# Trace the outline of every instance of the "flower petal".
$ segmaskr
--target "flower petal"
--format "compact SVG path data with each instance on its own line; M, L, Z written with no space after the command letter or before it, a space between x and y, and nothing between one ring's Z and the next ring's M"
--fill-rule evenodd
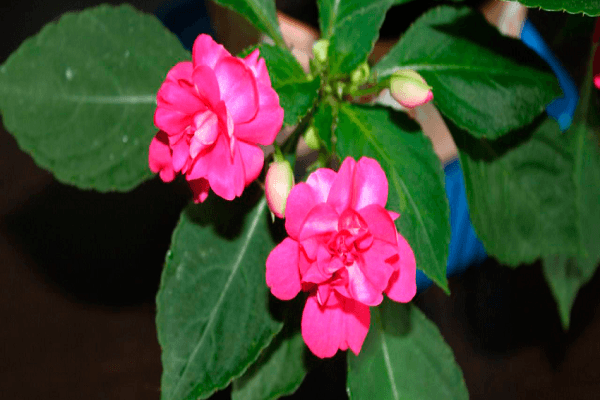
M218 81L214 71L209 67L201 65L196 67L193 72L192 77L197 93L211 108L215 108L222 98Z
M172 150L173 164L173 168L178 172L182 170L188 160L190 156L190 148L185 137L184 138L183 134L179 141L171 145Z
M154 122L155 126L169 135L174 135L179 134L192 124L192 116L188 114L165 107L157 107L154 116Z
M191 189L193 193L193 201L196 203L200 203L205 201L209 193L210 186L207 180L203 178L199 178L201 179L192 180L188 182Z
M191 180L204 177L208 180L211 188L215 194L227 200L232 200L242 194L245 184L244 167L240 153L236 148L232 159L229 144L225 136L221 134L211 149L197 157L188 174L187 179Z
M378 289L372 284L364 273L358 262L352 265L347 267L348 275L348 289L353 299L354 299L363 304L370 306L375 306L380 304L383 299L382 290L384 289ZM390 267L390 276L394 269Z
M399 260L397 263L398 268L391 277L389 283L388 287L385 291L389 298L395 301L405 303L410 301L416 295L416 262L413 251L407 241L398 233L398 248Z
M276 297L282 300L289 300L295 297L301 289L299 266L299 247L297 242L290 238L286 238L272 250L267 259L266 264L266 278L267 286L271 289L271 293Z
M312 188L305 183L301 182L294 186L290 192L287 200L285 214L285 227L288 234L292 238L297 239L305 219L312 208L316 203L314 194Z
M256 116L248 122L237 124L234 133L237 138L252 143L256 143L264 145L271 145L274 141L283 124L284 111L280 105L277 93L270 86L258 85L259 104Z
M216 65L214 71L220 88L221 98L225 103L228 111L231 115L235 124L238 124L250 121L257 114L259 103L259 95L255 77L250 69L246 67L242 61L234 57L224 57Z
M387 287L391 276L397 268L397 264L393 264L398 251L396 246L384 242L379 240L374 240L372 246L365 252L361 254L361 261L360 266L362 272L373 286L378 292L383 292Z
M204 34L200 34L196 39L193 45L192 53L192 57L194 68L200 65L204 65L213 68L220 59L231 56L231 54L221 45L216 43L211 36Z
M261 84L271 86L271 82L266 65L265 60L259 57L259 49L257 48L242 60L252 71L256 79L258 84Z
M338 221L339 217L333 206L327 203L321 203L312 208L306 217L299 235L299 241L309 238L313 236L320 235L337 231Z
M335 208L340 214L350 206L352 193L352 183L355 164L356 166L356 161L350 157L347 157L342 164L330 189L327 202L335 207Z
M171 182L175 176L175 172L173 168L171 151L169 147L167 134L160 130L152 140L149 147L149 167L153 173L160 173L160 178L165 182Z
M359 353L369 328L370 320L369 308L351 299L346 299L334 292L329 295L327 301L323 306L319 305L316 293L311 294L308 298L303 312L301 328L303 338L310 350L317 356L321 358L326 358L334 356L338 349L345 350L349 347L355 354Z
M384 208L386 204L388 196L388 181L383 170L377 161L371 158L363 157L356 163L354 170L354 177L352 191L352 208L358 210L372 204L377 204Z
M245 184L246 186L255 180L260 174L262 170L264 162L264 152L257 146L240 141L238 141L237 144L238 152L240 153L243 164L245 179Z
M313 190L315 197L317 203L326 203L332 185L335 180L337 173L331 169L325 168L320 168L310 174L306 182Z
M175 83L181 83L178 81L183 81L191 85L191 78L193 70L193 63L189 61L183 61L185 62L180 62L176 64L173 68L171 68L167 74L165 81L169 81Z
M396 227L388 211L379 205L373 204L359 210L359 213L365 221L371 234L376 238L387 242L391 244L397 244L397 232Z

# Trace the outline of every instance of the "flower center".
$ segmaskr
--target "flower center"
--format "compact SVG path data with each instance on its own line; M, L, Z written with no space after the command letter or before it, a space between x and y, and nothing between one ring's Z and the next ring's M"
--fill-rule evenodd
M219 130L219 123L217 115L211 110L206 110L195 115L194 118L192 128L194 133L190 143L190 155L193 159L202 151L206 148L214 144L218 136Z
M373 242L373 236L370 232L366 223L359 214L352 210L346 210L340 217L338 224L338 231L328 243L328 248L331 254L338 257L345 266L349 266L354 264L358 254L363 252L369 249Z

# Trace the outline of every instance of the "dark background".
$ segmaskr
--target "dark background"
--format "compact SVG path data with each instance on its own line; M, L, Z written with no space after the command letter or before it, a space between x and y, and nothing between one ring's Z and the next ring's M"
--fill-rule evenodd
M57 183L48 173L37 167L29 156L19 150L15 140L0 127L0 318L0 390L4 399L158 399L161 373L160 354L154 323L154 301L164 257L179 211L189 198L185 188L167 187L156 179L127 194L102 194L79 190ZM580 291L573 310L570 332L562 331L553 298L544 281L539 265L524 266L514 271L490 261L450 281L451 297L434 287L417 297L416 302L438 325L461 367L472 399L534 398L539 399L585 399L597 397L600 386L600 274ZM0 64L27 38L64 12L96 5L96 1L28 1L0 8ZM560 33L560 28L573 19L563 14L535 12L531 17L549 42L559 44L555 50L579 80L588 42ZM335 398L344 394L344 376L336 373L333 366L343 364L343 354L310 374L295 398ZM391 36L431 2L419 2L389 14L383 36ZM172 11L183 2L135 1L130 2L148 13L157 11L169 25L177 20ZM277 1L280 8L307 21L316 21L316 7L293 1ZM189 36L195 21L187 20Z

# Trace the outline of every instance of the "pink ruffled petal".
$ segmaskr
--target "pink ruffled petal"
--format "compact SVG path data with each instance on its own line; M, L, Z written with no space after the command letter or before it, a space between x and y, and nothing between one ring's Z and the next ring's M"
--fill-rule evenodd
M387 211L389 215L392 219L394 221L400 217L400 214L392 211L387 210Z
M369 308L351 299L346 299L332 292L323 306L319 305L316 294L309 295L303 312L301 328L303 338L310 350L317 356L321 358L333 357L338 349L345 350L349 347L355 354L359 353L369 328L370 320Z
M194 87L186 84L182 85L176 82L169 81L165 81L162 85L157 94L157 107L164 107L181 112L182 113L191 115L201 110L206 109L206 107L197 95Z
M200 203L205 201L208 196L210 187L208 181L203 178L199 178L201 179L192 180L188 182L191 189L193 193L193 201L196 203Z
M219 127L219 120L217 116L214 112L209 110L196 115L194 119L194 127L191 129L195 129L192 137L190 141L189 149L190 157L195 158L199 153L213 145L217 138L220 132Z
M336 232L337 230L339 216L333 207L327 203L322 203L314 206L307 215L302 226L299 236L300 241L313 236Z
M179 141L171 146L172 150L173 164L173 168L178 172L182 170L188 160L190 156L190 148L187 142L185 137L182 137Z
M227 200L232 200L241 195L245 186L245 178L244 167L240 153L236 150L232 161L229 145L224 135L220 135L212 150L208 152L205 156L201 158L207 165L207 178L214 193Z
M285 227L288 234L291 238L297 239L305 219L312 208L316 203L314 194L312 188L305 183L301 182L294 186L290 192L287 201L285 213Z
M279 131L280 131L283 123L284 111L280 105L277 93L270 86L258 85L259 103L258 111L253 119L247 122L236 125L234 133L237 138L252 143L256 143L264 145L268 145L272 144Z
M220 60L215 67L214 71L220 88L221 98L225 103L228 111L231 115L235 124L239 124L247 122L254 118L257 114L259 103L259 94L255 78L251 70L247 68L241 60L233 57L225 57Z
M238 152L240 153L245 173L245 184L246 186L255 180L260 174L262 170L264 162L264 152L257 146L245 143L245 142L240 141L237 142Z
M352 200L351 207L357 210L372 204L376 204L385 207L387 202L388 192L388 182L384 171L376 160L366 157L362 157L357 163L354 169L354 175L352 191Z
M154 122L155 126L169 135L174 135L179 134L192 124L192 117L188 114L184 113L164 107L157 107L154 116Z
M256 49L243 59L243 60L247 67L251 69L253 73L256 78L258 84L262 84L264 85L271 86L271 82L266 65L264 59L259 58L259 49Z
M195 40L192 51L192 57L194 68L200 65L204 65L214 69L217 62L223 58L231 56L231 54L221 45L216 43L211 36L205 34L201 34Z
M407 241L398 233L398 248L399 260L396 265L398 269L394 273L390 279L388 287L385 291L389 298L395 301L405 303L411 301L416 293L416 262L413 251Z
M149 167L153 173L160 173L160 178L165 182L169 182L173 180L175 176L175 172L173 168L171 153L168 142L168 138L165 132L159 131L152 140L149 147Z
M352 183L356 161L350 157L347 157L342 164L330 189L327 201L329 204L333 205L340 214L350 206L352 194Z
M206 66L200 65L194 69L192 77L196 90L201 99L203 99L212 109L221 101L221 94L218 81L214 71L210 68Z
M188 61L183 61L185 62L180 62L175 65L167 74L165 81L168 81L176 83L180 83L182 81L187 83L191 86L191 78L193 70L193 66L192 62Z
M397 243L397 231L394 223L387 210L385 210L382 206L373 204L365 207L359 210L359 213L365 221L371 234L376 238L387 242L391 244Z
M360 267L359 262L347 267L348 275L348 289L353 299L358 301L363 304L370 306L375 306L380 304L383 299L382 290L384 289L377 289L369 280ZM390 275L394 268L390 267Z
M398 251L397 247L388 243L378 240L374 240L372 245L368 250L361 254L362 261L360 265L361 270L373 287L381 293L387 288L390 278L396 269L397 265L393 263L396 259Z
M299 251L298 243L292 239L286 238L277 246L272 250L267 259L266 264L266 278L267 286L271 289L271 293L276 297L282 300L289 300L295 297L301 289L300 275L298 263Z
M315 197L317 203L326 203L332 185L335 180L337 173L331 169L325 168L320 168L310 174L306 182L313 190Z

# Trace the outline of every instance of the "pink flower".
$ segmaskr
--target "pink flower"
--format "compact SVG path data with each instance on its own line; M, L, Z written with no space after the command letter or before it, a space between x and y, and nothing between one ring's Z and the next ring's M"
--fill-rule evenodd
M149 146L149 165L152 172L159 173L162 181L169 182L180 172L185 175L194 194L194 202L205 201L210 187L220 197L230 200L240 196L247 185L257 178L263 167L264 155L258 144L267 145L272 144L283 123L283 110L280 106L278 96L272 87L266 66L257 49L245 58L234 57L208 35L201 34L195 41L192 54L192 62L180 62L170 70L157 95L157 107L154 118L155 124L160 130Z
M283 240L270 254L266 263L266 281L273 295L282 300L292 299L302 290L310 293L303 312L301 328L304 340L313 353L321 358L333 356L339 350L350 349L358 355L368 330L370 321L369 306L377 306L383 299L383 291L394 301L409 302L416 294L416 265L413 252L406 240L397 232L394 221L399 215L385 209L388 193L388 183L384 172L376 160L364 157L357 161L347 157L337 173L329 169L319 169L310 175L306 183L298 183L292 190L287 201L285 226L289 237Z

